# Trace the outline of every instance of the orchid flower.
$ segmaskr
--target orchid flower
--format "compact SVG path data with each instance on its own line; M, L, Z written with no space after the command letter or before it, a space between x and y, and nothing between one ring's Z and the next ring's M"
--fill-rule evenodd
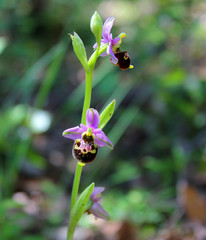
M102 46L108 43L108 46L106 52L102 53L101 56L103 57L108 55L110 56L110 60L112 64L117 65L121 68L119 69L125 70L129 68L133 68L132 64L131 66L130 63L130 58L126 51L120 51L120 47L122 40L122 38L126 36L126 34L124 33L122 33L117 37L113 39L111 31L115 18L113 17L108 17L103 26L102 36L103 38L101 41L101 46ZM97 43L95 43L93 47L94 47L95 50L97 47Z
M93 191L90 197L90 206L88 210L87 211L88 214L93 214L96 218L100 218L104 220L109 220L110 216L109 215L104 209L99 202L101 199L101 194L104 190L106 188L102 187L94 187Z
M97 110L91 108L87 110L86 119L86 125L80 123L80 127L78 126L65 130L62 135L67 138L69 138L75 141L73 149L73 156L78 160L84 163L92 162L95 158L98 150L98 147L103 147L107 146L112 149L113 149L113 145L112 143L102 130L102 129L98 128L100 121L99 114Z
M115 56L113 48L115 47L115 45L122 39L119 37L117 37L113 39L112 36L111 30L113 25L113 23L115 19L114 17L108 17L103 26L103 30L102 35L103 39L101 41L101 46L108 43L108 46L106 52L102 53L101 56L103 57L109 55L111 63L116 64L117 64L118 60ZM96 49L97 47L97 43L95 43L93 47Z

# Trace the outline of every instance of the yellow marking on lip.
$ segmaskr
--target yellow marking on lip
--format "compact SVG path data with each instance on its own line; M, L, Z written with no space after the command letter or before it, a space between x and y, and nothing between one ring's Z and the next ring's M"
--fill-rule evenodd
M123 60L127 60L129 58L127 54L126 55L125 54L123 58L125 59Z

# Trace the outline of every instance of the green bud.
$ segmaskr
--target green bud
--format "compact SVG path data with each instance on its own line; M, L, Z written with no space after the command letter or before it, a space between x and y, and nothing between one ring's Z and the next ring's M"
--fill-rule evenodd
M102 128L105 126L112 116L113 115L116 101L115 98L104 110L101 114L100 117L100 122L98 128L104 129Z
M100 16L97 12L96 10L95 12L91 18L90 25L91 30L93 33L96 39L98 46L100 46L102 35L103 25L102 20Z
M81 39L76 32L75 34L74 32L74 35L69 34L72 40L72 42L73 48L75 53L85 70L85 71L89 71L89 65L88 67L87 57L84 45Z

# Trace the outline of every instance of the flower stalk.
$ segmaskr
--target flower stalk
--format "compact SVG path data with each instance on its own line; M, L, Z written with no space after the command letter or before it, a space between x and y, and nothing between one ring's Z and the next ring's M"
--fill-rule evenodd
M79 188L80 181L82 170L82 169L85 164L80 162L77 162L75 174L74 179L72 191L71 200L71 209L72 209L74 205L77 198L77 196Z
M97 59L99 55L100 46L99 44L96 50L90 59L89 64L88 62L89 69L85 69L85 92L83 108L81 122L82 124L86 124L86 115L87 109L89 109L90 108L92 92L92 79L94 67ZM81 177L82 169L85 164L78 161L76 166L76 170L75 172L73 185L72 189L71 200L71 207L70 212L72 212L72 210L76 201L79 189L79 186ZM75 229L70 229L70 226L68 226L67 240L72 240ZM103 51L105 51L104 48Z
M81 176L83 166L95 159L98 151L98 147L104 147L106 146L113 149L113 144L108 138L102 130L113 114L115 105L115 100L112 101L104 110L100 116L96 109L90 108L92 92L92 82L93 72L98 56L109 56L111 63L117 65L122 69L126 69L131 68L129 56L126 51L122 52L119 49L121 43L121 39L126 35L124 33L113 39L111 32L114 20L113 17L108 18L103 25L101 18L96 11L91 18L90 27L95 37L96 41L94 45L94 51L88 61L87 58L86 50L82 41L78 34L70 35L74 51L77 57L81 63L85 71L85 91L81 122L80 126L73 127L65 130L62 135L65 137L74 140L74 143L72 152L73 156L77 161L73 184L71 197L70 220L68 227L67 240L72 240L75 229L83 213L93 214L96 218L101 218L105 220L109 220L109 216L99 202L101 193L104 191L104 187L94 187L94 183L90 184L81 194L78 198L77 198Z
M85 73L85 92L83 108L81 122L82 124L86 124L86 112L88 108L90 108L91 99L92 91L92 77L93 71L91 70Z
M93 71L89 70L90 71L85 71L85 92L83 108L81 122L82 124L86 124L86 112L89 107L90 107L92 90L92 77ZM71 206L70 213L71 213L77 198L79 187L81 177L82 169L85 164L78 161L76 166L76 170L75 172L73 185L72 189L71 200ZM68 240L72 240L75 229L70 229L70 226L68 226L67 239ZM70 219L71 221L71 218Z

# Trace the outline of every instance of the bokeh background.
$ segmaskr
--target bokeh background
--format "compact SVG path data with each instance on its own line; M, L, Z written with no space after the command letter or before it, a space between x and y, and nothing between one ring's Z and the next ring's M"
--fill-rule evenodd
M206 235L204 225L206 221L206 39L206 4L204 0L121 0L117 1L69 0L0 0L0 99L1 103L0 118L0 240L65 240L69 209L69 201L76 162L71 157L72 141L60 136L65 129L79 124L83 102L84 82L84 72L73 51L68 33L77 32L85 44L88 57L92 54L95 39L90 30L90 19L94 11L98 10L103 20L112 15L116 18L112 32L115 37L121 32L127 32L127 37L123 39L121 50L127 50L135 69L123 71L110 63L109 58L99 58L94 72L92 102L91 106L101 111L113 99L117 100L115 114L104 130L115 145L114 150L100 149L96 160L85 166L81 181L81 191L93 181L99 186L105 186L102 203L111 216L111 222L95 221L93 216L84 216L77 229L76 240L141 240L154 239L159 240L206 239Z

